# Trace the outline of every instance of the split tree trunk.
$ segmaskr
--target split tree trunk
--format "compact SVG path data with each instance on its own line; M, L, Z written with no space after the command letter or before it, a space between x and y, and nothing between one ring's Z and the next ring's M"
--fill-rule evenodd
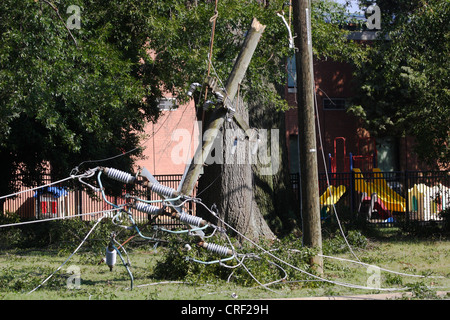
M240 103L238 91L240 84L244 77L254 52L265 27L254 19L245 39L240 53L228 78L225 89L227 97L224 102L227 108L231 107L228 100L232 102L236 116L225 120L228 111L222 107L207 114L210 119L205 119L208 126L203 135L203 145L197 151L187 173L181 189L183 194L191 194L202 169L204 169L203 179L200 179L200 195L202 190L208 190L206 194L208 199L203 198L203 203L215 204L221 217L238 232L237 237L243 236L256 240L275 237L260 213L253 196L253 180L251 162L248 156L249 152L249 141L243 138L245 135L242 129L238 130L235 120L242 126L247 127L248 119L248 110ZM231 152L236 141L236 152ZM235 127L231 127L234 123Z
M275 238L274 230L278 234L284 234L300 230L300 218L296 217L290 182L287 154L284 125L284 113L277 110L269 102L262 100L259 94L254 92L248 100L248 106L243 103L244 99L238 95L234 100L239 100L235 116L231 122L225 121L216 139L203 173L199 181L199 196L205 204L216 207L218 215L245 237L255 240ZM263 129L267 135L261 138L261 145L257 148L262 148L262 152L255 149L254 131L250 132L250 140L245 137L242 127L247 128L249 122L256 128ZM212 216L200 207L196 211L210 221L215 221ZM205 119L207 123L214 123L218 114L210 113L211 120ZM235 93L238 87L229 90L227 83L227 91ZM252 114L249 120L249 109ZM269 82L267 85L275 89ZM273 137L271 129L275 129ZM256 155L251 153L256 151Z
M216 206L218 215L240 233L238 234L231 232L238 240L243 240L241 234L253 240L268 239L276 238L263 216L255 199L255 186L252 165L251 151L253 142L246 138L243 130L238 128L233 122L226 122L224 128L215 141L211 155L212 159L206 161L211 164L204 167L204 173L199 182L199 197L207 204ZM241 101L236 111L248 122L248 110ZM223 160L222 164L215 163ZM214 218L208 215L209 220Z

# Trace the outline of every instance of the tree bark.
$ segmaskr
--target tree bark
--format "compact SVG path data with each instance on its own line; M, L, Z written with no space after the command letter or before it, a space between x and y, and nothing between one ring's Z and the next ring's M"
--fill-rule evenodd
M243 240L241 234L253 240L268 239L275 239L276 237L265 220L255 199L255 187L253 174L251 153L252 141L246 138L243 130L239 128L232 122L226 122L224 128L215 141L211 156L206 162L211 164L204 167L204 173L199 181L199 197L210 206L215 205L218 215L239 232L239 234L229 232L239 240ZM248 122L248 110L241 101L235 110ZM205 215L200 209L198 214ZM209 221L213 219L209 214L208 217ZM218 164L219 159L224 162Z
M225 122L223 128L214 143L213 151L206 162L210 164L204 167L204 172L199 181L199 197L210 206L214 205L220 217L235 228L240 233L254 240L275 238L275 234L282 235L295 231L300 232L300 218L295 213L292 189L289 173L287 154L287 148L285 136L284 113L275 109L274 105L264 99L258 92L254 92L250 90L248 94L251 98L247 99L237 96L239 101L235 116L232 122ZM263 129L265 134L262 138L261 145L255 150L255 130L249 130L250 140L245 137L243 130L247 128L246 124L250 123L251 127ZM197 213L210 220L215 219L209 214L198 206ZM274 85L267 83L271 90L276 90ZM214 114L209 115L214 119ZM231 152L235 147L235 153ZM263 148L261 154L259 148ZM213 164L218 162L222 165Z
M288 153L288 145L286 139L285 114L282 110L278 110L274 103L268 101L262 97L256 92L249 92L249 95L253 98L248 101L249 115L250 117L249 122L252 127L266 129L270 141L267 142L268 147L272 145L272 139L277 139L278 143L278 148L268 150L272 157L279 157L275 160L279 165L276 167L272 161L272 175L262 174L258 164L253 165L254 179L254 190L255 198L262 214L273 232L279 236L282 236L293 233L300 236L301 232L301 221L294 195L290 175ZM266 81L265 86L274 92L278 91L281 95L284 91L284 87L277 88L272 84ZM278 130L278 136L272 136L276 131L271 130Z
M224 102L226 109L220 107L206 115L211 119L205 119L208 126L203 134L203 145L198 149L188 170L181 189L182 194L191 194L202 169L204 170L203 179L200 179L198 196L212 186L206 194L208 201L203 197L205 203L215 204L222 219L238 231L237 237L241 239L243 235L254 240L261 238L276 238L260 213L253 196L253 178L251 164L252 160L249 154L249 140L245 138L251 132L246 132L235 124L238 123L247 129L248 119L248 109L243 106L242 101L239 97L239 87L244 77L254 52L265 27L254 19L245 39L240 53L236 60L232 71L227 81L225 88L226 96ZM210 216L207 220L215 220ZM197 213L201 214L201 207ZM231 116L234 112L236 117Z

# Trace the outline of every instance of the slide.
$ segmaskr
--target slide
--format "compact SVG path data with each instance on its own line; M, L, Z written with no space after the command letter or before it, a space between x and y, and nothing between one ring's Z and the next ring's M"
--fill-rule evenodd
M380 192L384 193L385 197L390 200L387 201L390 205L392 211L405 212L406 210L406 200L392 189L389 186L383 176L379 168L374 168L373 170L376 181L375 186Z
M322 206L321 211L321 219L323 220L328 218L329 217L330 207L331 206L336 204L344 194L346 192L346 188L343 184L338 187L332 185L327 188L327 189L320 197L320 205Z
M383 204L382 208L386 208L390 211L405 212L406 210L406 204L405 199L400 196L388 186L384 178L376 183L371 183L365 181L360 169L355 168L353 170L355 174L355 187L356 191L370 195L376 193L379 200L381 200ZM378 177L382 176L381 172L378 172Z
M344 185L340 185L338 188L332 185L327 188L327 190L321 195L320 200L320 204L326 206L333 205L337 203L342 196L346 191L346 187Z

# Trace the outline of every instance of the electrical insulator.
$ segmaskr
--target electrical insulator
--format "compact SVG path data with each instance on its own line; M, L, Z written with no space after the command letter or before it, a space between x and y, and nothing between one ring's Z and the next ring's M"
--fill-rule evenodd
M196 88L201 86L201 84L197 83L192 83L190 86L190 87L187 93L188 96L191 97L196 89Z
M108 177L114 180L128 184L134 183L136 179L135 177L128 173L117 169L111 168L104 168L103 170Z
M109 245L106 249L106 264L109 266L110 270L111 272L116 262L117 254L116 250L114 248L110 248Z
M219 245L212 243L201 242L199 245L209 251L224 256L228 255L232 255L232 250L224 246Z
M174 189L170 187L165 186L158 183L155 183L151 185L150 186L151 191L152 191L160 195L172 198L176 195L177 191Z
M200 217L194 216L184 212L183 212L179 214L178 219L182 222L190 225L199 227L204 226L207 222Z
M159 214L159 213L162 209L156 206L150 205L141 202L137 202L134 207L139 211L152 215L154 215Z

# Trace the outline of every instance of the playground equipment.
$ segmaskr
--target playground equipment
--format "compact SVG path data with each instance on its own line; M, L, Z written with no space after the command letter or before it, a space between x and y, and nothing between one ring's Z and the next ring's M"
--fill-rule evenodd
M415 183L412 188L408 189L405 199L391 188L386 181L378 168L373 168L373 175L369 181L365 179L360 169L354 167L353 171L354 175L354 190L361 194L361 200L358 211L359 213L368 211L368 219L375 212L379 214L380 218L385 219L391 217L393 212L405 213L409 213L409 220L423 221L438 220L442 219L440 212L448 208L450 201L450 188L440 183L430 187L422 183Z
M411 208L410 212L411 218L422 221L437 220L441 219L438 214L447 208L450 194L450 189L441 184L431 187L421 183L420 184L416 184L408 190L408 200Z
M332 185L330 185L325 192L321 195L320 200L320 204L323 206L330 206L336 204L344 194L346 191L346 187L343 185L338 186L340 187L336 187Z
M68 192L65 188L51 187L46 187L37 190L34 195L35 201L35 215L36 219L54 217L62 217L67 215L68 211L68 201L67 196Z
M350 171L355 167L359 168L363 170L368 171L372 170L377 167L377 153L376 142L375 138L369 137L358 138L357 146L358 154L353 156L350 152ZM362 149L363 147L361 143L362 141L367 141L365 146L367 149L365 153Z
M320 197L321 212L321 216L323 219L327 217L327 213L330 211L330 207L336 204L346 192L346 188L343 184L337 187L330 185L326 190Z
M411 220L427 221L441 219L440 212L448 208L450 201L450 189L440 183L430 187L422 183L417 183L405 193L404 197L392 189L377 166L377 151L375 138L363 137L357 140L357 154L347 153L346 138L337 136L334 140L334 153L328 155L328 165L331 177L335 182L343 178L338 174L352 172L352 177L343 182L350 194L352 210L357 209L359 213L366 213L369 219L376 217L388 221L393 219L393 213L408 213ZM338 201L342 195L336 187L332 187L321 196L320 202L323 207L322 213L329 211L328 207ZM405 188L412 186L411 181L418 182L413 176L410 181L405 177ZM359 208L353 208L355 196L359 198ZM362 172L368 172L367 177L363 176Z
M383 220L392 216L392 212L406 212L406 200L403 198L388 186L379 169L374 169L374 175L376 179L376 182L367 182L362 174L360 169L354 168L353 170L355 178L354 189L361 194L362 198L361 197L360 212L362 206L367 206L370 202L369 213L369 219L373 212L377 212Z
M329 153L329 162L328 166L331 173L342 172L347 172L351 171L354 167L359 168L365 171L369 171L377 167L377 153L376 142L374 138L368 137L364 137L358 138L357 147L358 154L354 155L350 152L347 156L346 147L346 139L343 137L336 137L334 140L334 154ZM342 152L340 153L337 152L339 140L342 142ZM367 149L366 152L362 152L364 147ZM362 144L363 141L367 141L365 145Z
M334 140L334 154L329 153L329 169L331 173L335 173L339 171L346 172L350 171L350 163L348 155L347 157L346 146L346 139L343 137L336 137ZM342 141L342 148L343 148L342 152L338 157L337 146L339 141Z
M374 176L374 181L373 185L382 199L387 203L390 210L400 212L406 212L406 200L389 186L383 176L379 168L373 168Z

